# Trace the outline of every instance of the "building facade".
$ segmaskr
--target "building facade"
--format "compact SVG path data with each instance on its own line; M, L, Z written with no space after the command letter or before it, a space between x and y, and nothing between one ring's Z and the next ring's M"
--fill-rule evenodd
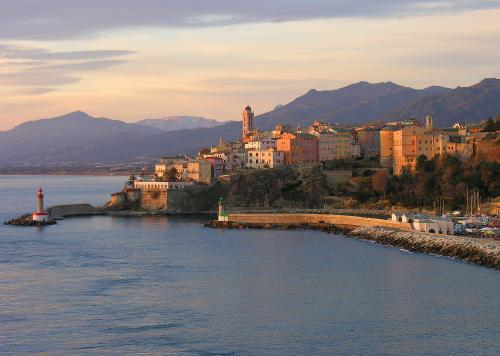
M381 131L377 129L371 128L364 128L357 131L357 142L360 147L360 152L361 156L367 158L371 158L379 156L381 147L380 142L380 137Z
M317 164L319 160L318 155L318 140L316 136L304 133L284 133L277 141L277 150L284 152L284 161L285 165Z
M262 150L249 150L247 153L247 159L246 168L262 169L269 168L275 168L284 165L284 159L285 153L272 148Z
M316 121L309 128L309 134L314 135L318 141L318 160L323 162L325 161L354 158L359 156L359 150L350 131L348 130L333 129L329 124Z

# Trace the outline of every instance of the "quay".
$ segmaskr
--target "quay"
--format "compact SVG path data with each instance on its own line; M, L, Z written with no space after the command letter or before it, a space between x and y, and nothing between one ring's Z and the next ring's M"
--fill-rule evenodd
M500 270L500 242L492 239L484 239L447 235L439 235L413 230L411 224L379 219L354 216L319 214L225 214L223 219L213 220L206 224L207 227L225 229L242 229L246 228L259 229L291 229L316 230L332 234L341 235L357 239L372 241L380 244L407 250L413 252L440 255L462 260L479 265Z

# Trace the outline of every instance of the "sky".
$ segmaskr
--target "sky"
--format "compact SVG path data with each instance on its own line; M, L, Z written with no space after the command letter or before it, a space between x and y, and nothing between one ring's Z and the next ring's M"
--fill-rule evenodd
M257 114L269 111L279 104L286 104L311 89L330 90L360 81L379 82L391 81L416 88L438 85L451 87L471 85L487 77L500 77L500 0L263 0L43 0L0 0L0 130L7 130L24 121L52 117L79 110L97 117L106 117L130 121L174 115L194 115L221 120L239 119L243 107L250 103Z

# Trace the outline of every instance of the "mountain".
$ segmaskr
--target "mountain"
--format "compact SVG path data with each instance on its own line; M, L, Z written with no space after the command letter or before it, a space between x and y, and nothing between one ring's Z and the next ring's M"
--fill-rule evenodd
M169 116L164 118L154 119L146 119L136 122L137 124L145 126L152 127L165 131L173 131L185 129L208 128L218 126L225 123L216 120L203 118L204 117L190 116Z
M195 153L199 149L212 144L222 137L236 139L240 131L240 123L230 123L211 128L205 128L193 130L181 130L169 132L160 131L156 128L103 118L94 118L85 113L78 111L55 118L26 122L8 131L0 132L0 165L16 165L23 164L34 165L42 163L58 163L87 164L121 162L144 158L154 159L166 155L182 153Z
M490 117L494 117L500 114L500 79L489 78L469 87L457 87L456 89L437 95L428 96L406 104L387 113L383 118L390 119L408 118L410 117L423 118L427 112L431 114L437 126L445 127L457 122L473 122Z
M0 133L0 165L10 165L46 163L77 163L84 164L121 162L144 159L157 159L162 156L182 153L193 154L202 148L215 144L222 138L226 140L239 139L241 132L241 122L222 123L218 126L168 131L139 123L130 123L102 118L94 118L82 112L75 112L63 116L24 123L11 130ZM401 120L413 117L422 118L426 112L432 114L436 127L446 127L457 121L477 121L500 114L500 79L486 79L472 86L453 89L435 86L419 90L401 86L391 82L373 84L361 82L337 90L323 91L312 90L288 104L255 118L255 126L260 129L269 129L279 123L306 126L316 119L329 122L358 123L375 120Z
M318 91L313 89L290 103L265 114L258 116L256 120L262 128L269 129L280 123L287 123L293 126L307 126L314 120L326 121L331 123L335 122L345 124L362 123L383 117L387 113L401 106L422 98L447 93L452 89L435 86L420 90L402 86L389 82L372 84L367 82L360 82L336 90Z

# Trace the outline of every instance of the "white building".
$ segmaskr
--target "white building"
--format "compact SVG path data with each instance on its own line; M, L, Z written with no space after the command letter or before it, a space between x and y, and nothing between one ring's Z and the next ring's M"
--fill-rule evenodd
M266 150L272 148L276 149L276 139L272 138L258 138L245 144L245 149L248 150Z
M454 228L454 221L448 220L438 217L431 217L421 214L415 214L410 212L408 213L393 213L390 220L403 223L408 223L412 224L414 230L428 233L449 235L453 235L455 231Z
M216 157L221 158L224 162L224 172L232 172L239 171L245 168L246 160L246 156L247 152L243 150L241 151L235 151L233 152L229 151L225 152L213 153L209 155L204 156Z
M271 148L266 150L251 150L247 151L247 157L246 168L264 169L265 168L273 168L284 165L284 152L280 151Z
M160 191L177 190L181 190L194 185L194 182L139 182L135 181L134 184L134 189L147 190L156 190Z
M453 235L455 231L454 228L454 221L437 218L415 218L413 224L413 228L417 231L431 233L436 234Z

